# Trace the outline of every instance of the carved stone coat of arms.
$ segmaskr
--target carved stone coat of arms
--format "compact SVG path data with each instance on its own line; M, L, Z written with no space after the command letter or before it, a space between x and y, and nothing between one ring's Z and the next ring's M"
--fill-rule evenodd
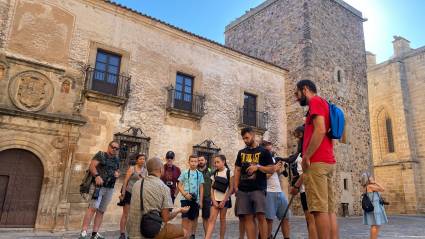
M39 72L35 71L24 71L14 76L10 84L9 89L9 94L11 99L15 105L19 108L23 110L30 111L39 111L43 109L48 105L49 105L53 97L54 90L52 82L43 74Z
M36 107L40 105L42 99L43 100L44 100L46 92L46 81L37 76L29 74L21 78L21 82L19 86L18 97L20 102L27 107L31 108L32 107Z

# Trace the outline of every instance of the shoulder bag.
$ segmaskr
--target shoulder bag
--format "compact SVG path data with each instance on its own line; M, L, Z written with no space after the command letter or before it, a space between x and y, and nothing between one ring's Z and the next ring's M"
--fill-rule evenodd
M161 230L161 225L163 221L162 217L161 216L161 212L158 210L152 210L142 216L141 222L140 225L140 230L143 237L148 238L154 238L158 235ZM141 210L143 215L143 211L144 210L142 192L143 194L143 189L144 179L142 179L141 187L140 192Z
M89 194L89 191L90 187L94 180L94 176L91 173L89 169L87 169L84 177L82 180L82 182L79 187L80 187L80 194L84 197L86 196L83 194ZM98 152L101 152L102 160L105 161L105 152L101 151ZM90 165L89 166L90 168Z
M374 211L374 208L373 203L372 203L367 195L367 185L366 187L366 193L361 196L363 196L362 203L362 209L366 212L370 212ZM373 201L374 195L375 194L373 191L372 201Z
M214 183L212 186L212 188L220 192L225 193L227 189L229 186L230 175L230 171L228 168L226 174L227 178L217 176L218 170L214 175Z

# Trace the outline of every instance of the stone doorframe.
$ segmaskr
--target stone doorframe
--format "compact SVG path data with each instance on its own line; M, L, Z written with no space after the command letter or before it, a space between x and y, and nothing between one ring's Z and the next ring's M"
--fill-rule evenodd
M31 152L37 156L43 165L44 171L43 183L41 189L39 202L34 230L38 231L49 230L62 230L69 210L69 205L64 204L61 199L64 197L63 193L67 187L68 183L64 181L65 171L61 165L65 163L67 165L62 165L67 167L68 161L73 158L72 152L64 163L61 159L62 158L58 150L47 140L39 133L32 133L20 132L12 130L3 129L0 133L0 151L11 149L23 149ZM56 227L58 223L62 225L58 229ZM62 168L62 170L57 170L58 168Z

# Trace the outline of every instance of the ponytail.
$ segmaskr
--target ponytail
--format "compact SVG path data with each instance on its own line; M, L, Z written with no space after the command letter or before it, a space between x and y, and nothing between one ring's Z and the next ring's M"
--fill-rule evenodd
M224 161L224 164L227 169L230 170L227 164L227 161L225 156L223 155L218 155L214 158L220 158L221 161ZM217 173L219 169L216 169L213 174L216 175L216 173Z

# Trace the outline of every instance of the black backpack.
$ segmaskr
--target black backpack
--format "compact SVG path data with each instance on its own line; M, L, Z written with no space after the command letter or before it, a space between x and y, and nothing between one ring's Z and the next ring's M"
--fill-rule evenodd
M366 212L372 212L374 211L374 207L372 203L367 195L367 186L366 187L366 192L364 195L363 193L362 205L362 209ZM374 197L374 192L373 191L372 202Z
M212 188L223 193L225 193L227 189L229 186L230 174L230 170L228 169L226 173L227 179L222 177L216 176L218 172L217 170L214 174L214 183L212 186Z

